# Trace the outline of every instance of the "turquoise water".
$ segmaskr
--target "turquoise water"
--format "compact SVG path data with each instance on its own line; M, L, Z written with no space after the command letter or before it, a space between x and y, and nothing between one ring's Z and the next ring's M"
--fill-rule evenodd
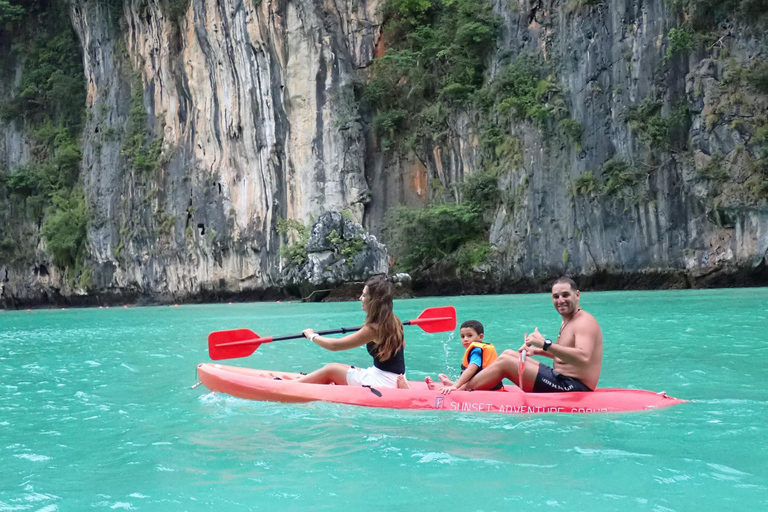
M289 334L310 326L318 329L359 325L363 318L359 303L323 304L275 303L139 308L80 309L0 312L0 511L138 510L145 511L349 510L434 510L703 511L768 510L768 364L768 297L766 288L729 290L583 293L581 305L601 322L605 339L605 358L600 386L652 389L692 401L683 405L650 412L592 415L505 415L371 409L324 403L297 405L251 402L211 393L201 386L193 390L196 363L208 361L206 337L213 330L247 327L262 335ZM523 332L538 326L545 335L555 335L560 322L546 294L415 299L396 302L396 310L403 320L416 317L426 306L455 305L461 322L472 317L485 322L487 338L501 349L519 347ZM308 371L332 360L366 366L370 361L363 348L343 353L329 353L303 339L263 344L251 357L228 362L258 368ZM414 326L406 331L409 378L417 379L443 372L456 377L463 350L455 333L427 334Z

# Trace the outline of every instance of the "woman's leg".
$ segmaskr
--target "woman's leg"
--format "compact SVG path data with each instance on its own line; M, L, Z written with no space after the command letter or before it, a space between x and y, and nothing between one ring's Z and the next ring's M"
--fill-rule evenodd
M326 365L322 368L315 371L296 380L297 382L323 384L328 384L347 385L347 373L351 366L338 363L331 363Z

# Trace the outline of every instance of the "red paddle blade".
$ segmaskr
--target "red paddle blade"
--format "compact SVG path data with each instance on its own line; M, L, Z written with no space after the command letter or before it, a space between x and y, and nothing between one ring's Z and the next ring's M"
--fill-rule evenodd
M233 330L218 331L210 333L208 340L209 355L212 360L246 357L252 354L258 347L261 343L271 341L273 338L260 338L259 335L248 329L235 329Z
M429 308L423 311L417 319L410 320L410 325L419 325L425 332L432 333L451 331L456 330L456 309L452 306Z

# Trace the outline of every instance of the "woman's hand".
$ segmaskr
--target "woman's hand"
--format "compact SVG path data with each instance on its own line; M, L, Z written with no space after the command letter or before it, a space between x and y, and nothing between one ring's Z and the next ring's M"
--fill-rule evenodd
M302 333L306 339L311 339L311 337L314 333L314 330L310 328L303 330Z

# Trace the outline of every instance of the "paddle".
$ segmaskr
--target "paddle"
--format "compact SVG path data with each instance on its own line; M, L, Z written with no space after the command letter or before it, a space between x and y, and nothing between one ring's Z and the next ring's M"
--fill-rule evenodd
M244 357L251 355L260 344L275 341L302 338L302 333L280 336L261 337L249 329L235 329L229 330L212 332L209 336L208 341L210 359L215 360ZM402 325L419 325L425 332L432 333L456 330L456 312L453 306L427 308L415 319L405 321ZM345 333L360 330L363 326L357 326L316 332L321 335Z
M521 391L525 392L523 384L523 377L525 365L525 361L527 352L524 348L520 353L519 361L518 366L518 377L519 387ZM524 336L524 344L527 337L527 332Z

